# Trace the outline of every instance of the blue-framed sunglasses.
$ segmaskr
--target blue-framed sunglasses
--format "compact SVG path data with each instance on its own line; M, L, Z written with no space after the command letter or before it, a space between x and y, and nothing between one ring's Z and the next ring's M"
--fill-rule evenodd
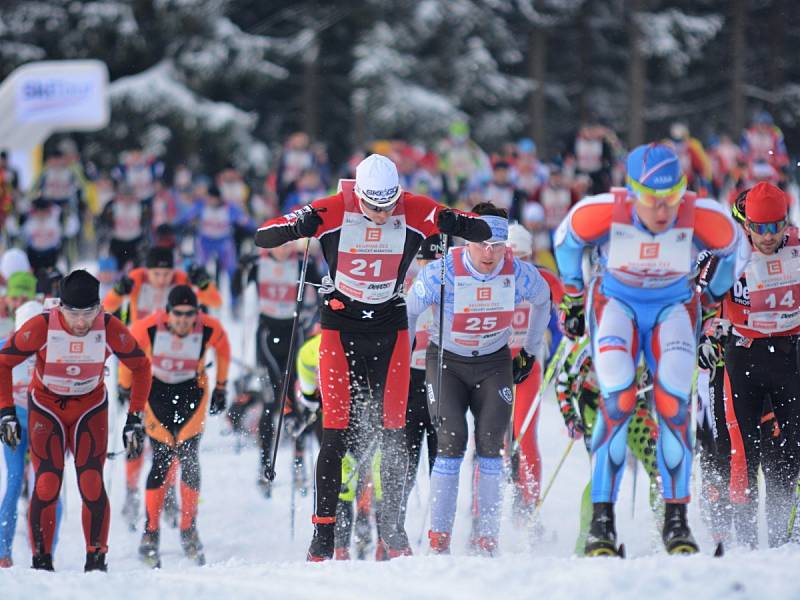
M760 223L751 221L747 221L747 226L749 230L759 235L764 235L768 233L776 234L784 229L788 222L788 218L781 219L783 220L766 223Z

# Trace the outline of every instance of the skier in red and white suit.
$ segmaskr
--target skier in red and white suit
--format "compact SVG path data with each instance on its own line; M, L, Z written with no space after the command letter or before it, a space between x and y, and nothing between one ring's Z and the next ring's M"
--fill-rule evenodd
M150 362L125 326L115 317L102 311L99 298L99 281L85 270L75 270L62 280L60 305L27 321L0 350L0 440L13 447L19 439L19 427L12 394L12 369L32 354L36 355L34 375L29 388L29 430L31 461L36 476L30 504L29 523L34 568L53 570L51 551L54 531L56 508L63 477L64 457L68 448L74 456L78 484L83 503L82 519L87 552L85 571L105 570L110 513L109 504L103 482L103 473L108 441L108 403L104 380L105 361L113 352L133 373L130 408L123 434L127 454L141 454L144 432L140 415L150 390Z
M446 208L427 197L402 191L395 163L381 155L370 155L357 166L355 181L342 181L340 193L315 201L298 211L266 222L256 233L255 242L260 247L275 247L295 238L314 237L319 238L330 275L321 310L320 386L323 410L323 437L317 463L315 532L308 554L308 560L327 560L333 556L335 517L341 479L341 463L349 438L374 407L383 407L381 428L383 505L380 519L381 543L386 544L389 558L412 553L400 518L408 457L404 432L409 381L409 345L405 301L402 291L405 274L423 239L439 232L481 242L492 236L487 224L473 216ZM363 394L352 394L356 388L367 391L365 400L357 401Z

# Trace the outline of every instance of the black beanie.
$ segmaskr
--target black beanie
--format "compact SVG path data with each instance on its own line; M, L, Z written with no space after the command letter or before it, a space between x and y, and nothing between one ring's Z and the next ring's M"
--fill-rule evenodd
M196 308L198 305L197 297L190 285L176 285L170 292L168 296L167 309L169 310L176 306L189 305Z
M99 281L86 270L79 269L73 271L61 280L60 289L60 294L61 304L65 306L79 309L92 307L99 304Z
M437 234L424 239L416 256L417 259L428 260L435 260L442 253L440 236Z
M145 264L147 268L166 268L170 269L174 268L174 256L173 249L169 247L159 246L154 246L148 251Z

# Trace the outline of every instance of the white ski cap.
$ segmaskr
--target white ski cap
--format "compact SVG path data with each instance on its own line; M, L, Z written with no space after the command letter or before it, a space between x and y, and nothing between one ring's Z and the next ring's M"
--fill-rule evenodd
M508 237L508 244L512 249L514 256L521 257L526 257L531 255L533 251L533 236L524 226L518 223L514 223L509 226Z
M379 154L372 154L360 162L356 168L356 174L354 191L357 197L371 205L382 208L388 207L396 203L402 192L399 182L399 178L396 166L389 158Z
M26 322L35 316L43 312L43 304L34 300L30 300L18 307L15 312L15 330L19 330Z
M0 275L7 281L13 273L23 271L31 272L29 260L26 253L22 250L18 248L11 248L4 252L0 261Z

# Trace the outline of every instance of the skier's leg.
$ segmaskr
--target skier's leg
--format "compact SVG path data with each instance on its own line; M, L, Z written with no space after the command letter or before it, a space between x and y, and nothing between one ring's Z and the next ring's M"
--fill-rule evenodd
M3 447L7 471L6 488L0 509L0 567L12 567L12 547L17 521L17 506L21 492L25 475L25 456L28 448L27 417L27 409L17 406L17 415L21 425L21 440L13 450L8 446Z

